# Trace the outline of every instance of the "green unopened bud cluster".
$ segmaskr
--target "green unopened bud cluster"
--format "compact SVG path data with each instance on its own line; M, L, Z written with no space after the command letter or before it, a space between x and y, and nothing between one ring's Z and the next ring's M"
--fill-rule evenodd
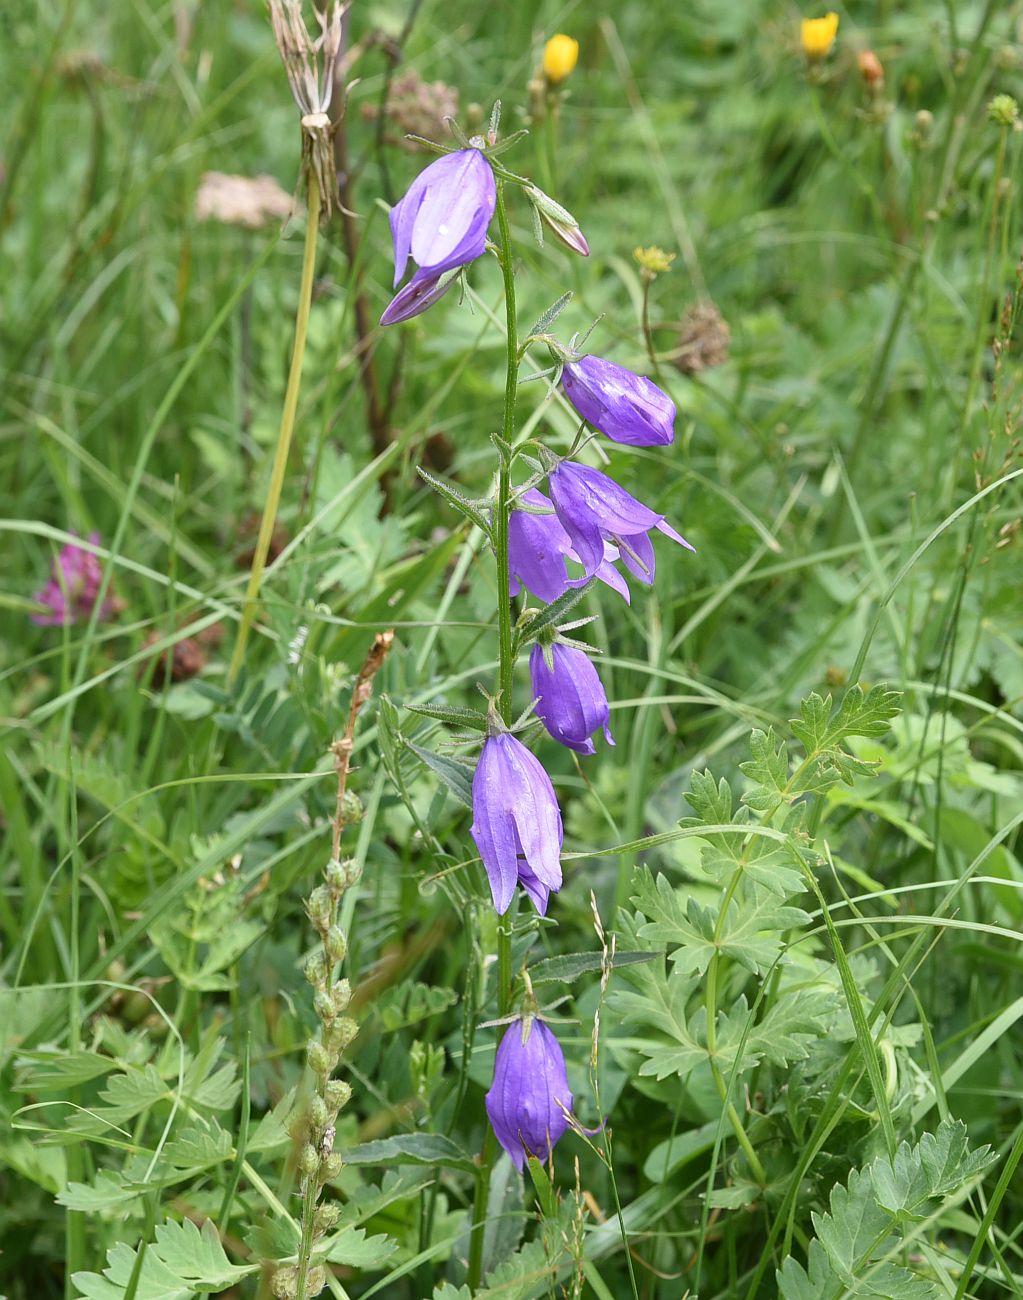
M319 940L319 947L304 960L303 973L313 991L313 1008L320 1026L317 1035L306 1044L306 1060L315 1080L313 1096L291 1130L298 1146L298 1167L301 1179L301 1193L312 1214L312 1238L314 1242L336 1227L340 1211L334 1204L315 1205L324 1185L338 1177L344 1165L341 1155L333 1151L338 1115L353 1095L349 1083L332 1077L344 1053L358 1034L358 1024L347 1012L353 996L349 979L335 977L337 969L347 954L347 937L338 923L339 902L344 892L358 882L362 869L352 861L331 859L324 868L323 882L314 887L306 902L306 912ZM278 1267L272 1278L273 1294L281 1300L289 1300L298 1294L297 1268L291 1264ZM317 1296L327 1282L323 1266L313 1266L307 1276L305 1296ZM351 808L346 796L345 820L357 820L362 808L353 795Z
M1013 96L1004 93L994 96L987 105L987 112L990 120L1000 126L1012 128L1018 128L1020 121L1020 113L1019 104Z

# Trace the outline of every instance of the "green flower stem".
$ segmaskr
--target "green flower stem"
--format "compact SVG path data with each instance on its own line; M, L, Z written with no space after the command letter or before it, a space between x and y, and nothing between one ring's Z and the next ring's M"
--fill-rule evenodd
M311 304L320 206L319 186L314 171L310 168L308 178L307 221L299 298L296 316L293 350L273 467L254 554L240 623L229 670L229 682L235 681L243 663L248 637L255 617L260 589L281 496L294 429Z
M499 462L494 542L497 566L499 637L499 704L502 718L507 725L512 722L512 687L514 666L508 560L510 499L511 493L509 455L502 449ZM519 365L513 259L510 232L504 196L504 183L498 180L496 205L501 241L501 264L503 273L506 311L507 349L507 364L502 438L507 447L511 447L514 436L514 421Z
M510 457L506 450L500 448L494 526L494 545L497 567L499 648L499 710L505 723L511 725L514 663L508 559L510 502L511 498ZM510 448L514 437L515 407L520 359L518 345L512 245L504 194L504 183L498 179L496 207L500 234L500 256L505 290L507 364L502 437L505 446ZM468 1279L469 1290L475 1293L481 1282L484 1238L492 1167L498 1151L498 1144L488 1124L477 1175L470 1243ZM497 936L498 979L498 1010L501 1017L509 1015L513 980L511 945L515 905L514 900L508 912L498 921Z

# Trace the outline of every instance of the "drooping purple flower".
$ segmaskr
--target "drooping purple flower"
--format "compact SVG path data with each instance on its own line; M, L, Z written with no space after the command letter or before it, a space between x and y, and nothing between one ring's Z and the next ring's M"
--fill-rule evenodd
M519 1170L523 1169L528 1154L545 1161L570 1124L565 1111L571 1111L573 1099L568 1083L563 1052L553 1032L541 1021L526 1018L514 1021L509 1025L497 1049L492 1087L486 1095L486 1109L493 1130L501 1145Z
M486 870L497 912L504 915L510 904L517 880L523 885L541 915L545 914L550 892L559 890L563 881L559 855L563 842L563 828L558 802L549 777L536 757L509 732L487 737L472 782L472 834Z
M60 626L72 624L89 618L95 605L102 580L102 567L97 556L73 542L62 548L52 565L50 578L42 589L33 596L37 602L48 607L49 613L37 613L30 615L31 622L43 626ZM109 619L118 609L118 600L109 590L98 615L99 619ZM92 532L87 540L94 546L100 544L99 532Z
M609 707L606 693L595 668L586 653L577 647L555 642L549 647L553 664L549 668L543 649L537 642L532 648L529 664L537 714L552 738L579 753L589 755L595 752L591 734L601 727L610 746L615 744L609 726Z
M544 603L551 603L572 587L580 585L587 579L572 580L568 577L565 562L566 558L578 561L569 536L553 512L552 502L540 491L532 489L522 494L521 501L532 506L549 509L552 513L540 515L519 509L513 510L509 518L509 560L510 594L515 597L523 586ZM598 579L621 594L628 604L630 595L627 583L611 562L619 557L617 550L609 544L605 549L604 557L595 572Z
M636 446L667 445L674 440L675 403L652 381L610 361L594 356L585 356L564 366L562 380L566 396L583 420L616 442Z
M441 297L452 281L441 282L441 277L481 256L485 249L487 230L496 205L496 184L491 167L479 149L471 148L447 154L429 165L416 177L403 197L391 210L390 217L395 259L394 288L398 286L405 273L410 256L418 267L411 281L396 296L380 318L385 326L418 315Z
M654 580L655 558L649 531L654 528L691 551L696 549L666 523L664 516L649 509L602 472L566 460L550 473L549 482L553 505L587 577L592 576L604 561L606 542L616 545L626 566L637 579L649 585Z

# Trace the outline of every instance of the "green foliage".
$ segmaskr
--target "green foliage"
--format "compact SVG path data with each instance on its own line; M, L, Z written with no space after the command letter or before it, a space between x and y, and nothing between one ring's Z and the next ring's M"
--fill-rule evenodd
M1023 1294L1018 1244L1023 1002L1023 612L1019 592L1020 134L988 118L993 96L1023 97L1017 6L960 1L844 7L834 52L808 67L794 7L765 1L601 6L352 5L339 151L343 209L321 224L306 354L277 534L242 672L227 668L287 383L304 232L297 116L261 5L80 3L0 6L0 231L0 472L5 488L0 620L0 1293L12 1300L268 1294L272 1260L294 1259L310 1124L309 892L330 855L337 739L372 635L393 626L396 641L359 723L348 789L359 801L340 848L363 874L345 897L352 1095L330 1139L345 1163L321 1192L339 1216L316 1242L336 1295L470 1300L465 1267L501 1006L498 931L509 930L516 1010L526 979L564 1046L579 1125L528 1178L497 1160L477 1296L746 1299ZM471 784L497 652L491 500L506 381L499 265L490 250L430 312L393 330L377 328L394 272L387 208L431 155L407 149L406 129L445 141L453 91L462 128L483 131L499 87L509 167L579 218L593 255L531 241L532 204L507 183L520 342L534 321L516 392L517 490L540 468L529 439L566 454L580 429L549 361L548 336L651 376L679 408L672 446L626 449L598 435L581 452L693 541L693 555L656 536L657 573L625 602L596 579L547 606L525 593L513 605L515 715L530 704L524 659L538 635L565 623L594 650L617 744L578 757L529 724L563 810L565 886L539 922L525 902L498 919L468 830ZM43 627L29 620L58 548L98 531L118 617ZM194 202L208 172L274 177L295 210L257 230L199 216ZM577 70L549 93L534 77L554 19L581 42ZM631 250L655 242L676 260L648 281ZM866 84L856 56L872 48L885 66L883 86Z
M912 1239L912 1226L937 1210L932 1202L946 1200L979 1178L997 1159L987 1147L969 1152L966 1126L961 1121L943 1121L934 1134L924 1134L917 1144L901 1143L892 1161L883 1155L850 1176L846 1186L836 1185L830 1195L830 1212L813 1215L816 1237L809 1245L807 1272L794 1258L787 1258L777 1274L782 1300L835 1300L847 1294L868 1294L895 1300L935 1300L944 1293L934 1280L902 1266L903 1246Z
M155 1240L146 1247L142 1258L141 1271L135 1276L137 1252L122 1244L109 1250L107 1266L102 1275L94 1273L76 1273L72 1279L84 1300L124 1300L133 1281L136 1300L190 1300L198 1288L220 1292L254 1271L254 1267L240 1267L231 1265L211 1222L207 1219L201 1230L188 1219L180 1223L169 1221L156 1229Z

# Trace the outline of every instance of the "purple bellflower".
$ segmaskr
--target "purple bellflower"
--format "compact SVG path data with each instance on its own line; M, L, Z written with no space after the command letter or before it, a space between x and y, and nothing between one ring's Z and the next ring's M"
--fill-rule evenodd
M605 561L605 544L610 542L617 547L625 565L638 580L648 585L652 583L655 570L655 556L648 532L654 528L689 550L696 549L666 523L664 516L649 509L602 472L566 460L550 473L549 480L552 501L558 518L569 537L575 554L583 566L586 577L592 576Z
M380 318L384 326L412 318L427 309L447 291L455 277L442 282L441 277L480 257L485 250L487 230L496 205L496 184L491 167L480 150L470 148L443 155L424 169L390 212L395 261L394 288L402 281L410 255L418 268L410 281L395 297Z
M673 401L652 381L608 360L593 356L584 356L578 361L565 364L562 379L566 396L583 420L616 442L636 446L666 445L673 441L676 407Z
M582 649L555 641L548 649L552 659L549 667L543 647L537 643L532 648L529 665L537 713L551 737L580 754L590 755L595 752L591 734L601 727L610 746L615 744L609 726L609 706L606 694L594 665Z
M42 589L33 596L35 600L48 608L49 612L32 614L31 621L40 626L60 626L72 624L89 618L95 606L102 580L102 568L98 557L74 543L69 543L61 549L52 566L50 578ZM99 612L99 619L108 619L117 612L119 602L113 594L108 594ZM98 545L100 541L99 532L92 532L88 539L91 544Z
M565 567L565 558L578 561L571 539L554 513L539 515L522 510L512 510L509 520L509 560L510 594L515 597L523 586L544 603L551 603L572 587L581 585L588 579L570 580ZM605 548L603 559L595 571L597 578L621 594L628 604L630 598L628 584L611 562L619 557L616 548L608 544ZM540 491L533 489L522 494L521 500L527 504L553 511L552 501Z
M523 885L541 915L545 915L550 893L559 890L563 881L559 855L563 842L563 828L558 802L549 777L537 758L512 734L505 732L487 737L474 776L472 786L472 834L486 870L497 912L503 915L509 907L517 880Z
M493 1132L519 1171L523 1170L527 1154L546 1162L553 1148L569 1126L566 1112L571 1110L573 1099L568 1083L563 1052L554 1034L542 1021L527 1018L513 1021L508 1027L497 1049L492 1087L486 1095L486 1108Z

